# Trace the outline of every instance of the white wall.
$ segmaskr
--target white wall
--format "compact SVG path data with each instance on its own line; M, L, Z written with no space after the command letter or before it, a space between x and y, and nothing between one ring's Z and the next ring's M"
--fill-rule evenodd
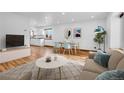
M121 25L119 15L118 13L113 13L112 17L111 18L111 30L110 37L111 35L110 42L111 42L110 45L111 48L120 48L121 44L120 46L120 29L121 31L120 27L120 23Z
M79 39L73 39L73 36L71 40L75 41L80 43L80 48L83 49L90 49L90 50L94 49L95 46L96 48L96 43L94 43L93 39L95 35L94 32L95 28L98 26L103 26L106 30L106 19L102 19L104 20L96 20L86 21L81 23L65 24L53 26L52 27L54 31L53 38L54 41L64 41L65 39L64 35L65 33L65 29L70 28L74 29L76 27L81 27L82 31L82 37ZM26 32L23 30L27 29L27 30L29 29L30 21L29 19L23 16L14 14L12 13L0 13L0 22L1 20L0 25L3 27L0 27L0 31L3 31L1 32L0 32L2 39L0 45L1 43L0 47L3 48L5 47L5 35L8 34L24 34L22 35L26 34L25 44L29 44L29 35L28 31ZM45 28L47 28L46 26Z
M121 44L121 48L124 48L124 15L121 19L121 34L120 32L121 36L121 40L120 42Z
M4 18L3 20L4 14L3 16L1 12L0 14L0 50L3 46L3 42L4 34L3 36L4 32Z
M29 31L28 33L29 22L28 18L25 17L20 15L17 15L13 13L2 13L1 11L0 16L0 22L1 20L0 25L0 30L1 32L0 33L3 33L1 35L2 39L0 44L0 48L5 48L5 35L8 34L12 34L25 35L26 36L25 40L25 44L27 44L28 46L29 42ZM24 31L25 30L27 31Z
M124 30L123 26L121 26L123 22L122 23L122 18L119 17L120 12L119 14L119 12L115 12L113 13L112 13L108 16L107 21L107 29L109 33L108 34L108 44L109 48L121 48L123 43L123 41L124 39L122 39L120 38L124 36L122 36L123 34L123 28Z
M1 41L2 37L2 25L0 21L0 50L2 46L2 39Z
M95 46L96 48L96 43L94 43L93 39L95 35L94 32L95 28L98 26L103 26L106 30L106 19L102 20L96 20L88 21L80 23L66 24L61 25L53 26L54 33L53 38L54 41L61 41L65 40L64 34L66 29L69 28L75 29L73 28L77 27L81 27L82 31L82 37L79 39L74 39L72 36L71 40L75 41L80 43L80 48L83 49L90 49L90 50L94 49Z
M111 12L107 18L106 25L107 34L105 35L107 36L106 41L107 48L110 48L110 39L111 27Z

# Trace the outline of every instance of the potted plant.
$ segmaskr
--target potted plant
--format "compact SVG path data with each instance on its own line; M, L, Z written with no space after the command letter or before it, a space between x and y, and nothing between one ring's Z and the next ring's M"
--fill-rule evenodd
M104 43L105 39L106 31L102 31L104 32L97 32L95 35L94 42L98 43L98 50L101 50L101 44Z

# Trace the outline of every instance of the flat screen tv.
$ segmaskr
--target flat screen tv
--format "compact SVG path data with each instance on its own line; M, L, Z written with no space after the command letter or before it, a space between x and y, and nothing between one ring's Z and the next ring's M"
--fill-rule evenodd
M15 47L24 46L24 35L15 35L7 34L6 37L6 48Z

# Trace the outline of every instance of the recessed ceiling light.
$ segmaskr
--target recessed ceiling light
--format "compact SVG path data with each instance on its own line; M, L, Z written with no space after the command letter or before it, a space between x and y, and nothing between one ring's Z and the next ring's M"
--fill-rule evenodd
M95 16L91 16L92 20L94 17Z
M73 23L75 21L73 17L72 20Z
M46 17L45 15L45 19L48 19L47 15Z
M65 12L62 12L62 15L65 15Z

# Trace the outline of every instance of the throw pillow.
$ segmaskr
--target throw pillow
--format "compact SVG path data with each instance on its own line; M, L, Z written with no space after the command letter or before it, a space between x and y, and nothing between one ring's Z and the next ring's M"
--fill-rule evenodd
M98 51L97 51L96 55L94 57L94 62L95 62L104 67L108 67L108 63L110 56L109 54L105 53L100 50Z
M110 71L106 71L96 77L96 80L124 80L124 70L114 70Z

